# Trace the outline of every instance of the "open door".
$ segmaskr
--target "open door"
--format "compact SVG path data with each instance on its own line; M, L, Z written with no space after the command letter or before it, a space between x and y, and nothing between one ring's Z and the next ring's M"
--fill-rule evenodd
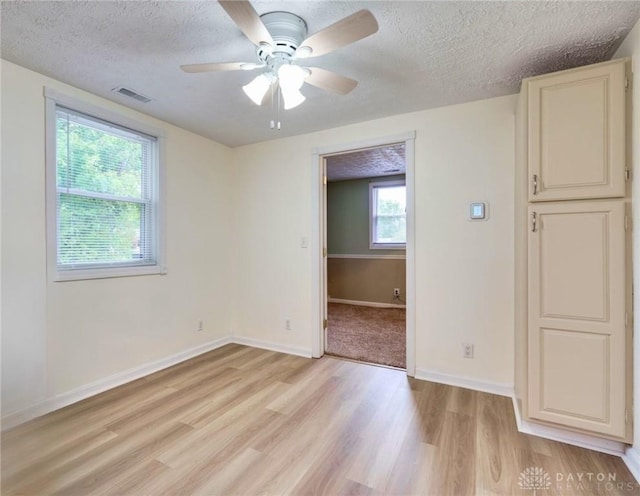
M322 268L322 311L323 325L321 352L323 355L326 349L328 326L328 270L327 257L328 253L327 240L327 211L326 207L327 203L327 161L325 156L321 157L322 163L322 224Z

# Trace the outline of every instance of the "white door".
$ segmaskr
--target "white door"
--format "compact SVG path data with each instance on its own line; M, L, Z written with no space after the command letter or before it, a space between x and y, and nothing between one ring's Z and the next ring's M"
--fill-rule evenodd
M530 226L528 239L529 253L529 417L619 438L625 437L626 380L625 331L625 249L624 200L597 200L535 204L529 207Z
M323 336L321 350L323 354L326 349L327 345L328 319L328 261L327 257L328 253L327 228L327 162L325 157L322 157L322 217L322 237L323 241L322 264L322 274L323 302L322 306L323 324Z

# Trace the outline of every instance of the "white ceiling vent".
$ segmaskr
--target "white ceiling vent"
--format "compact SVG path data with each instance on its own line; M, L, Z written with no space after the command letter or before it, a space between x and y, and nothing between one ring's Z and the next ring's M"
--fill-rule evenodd
M125 87L115 87L112 91L131 98L135 99L144 103L147 103L153 100L152 99Z

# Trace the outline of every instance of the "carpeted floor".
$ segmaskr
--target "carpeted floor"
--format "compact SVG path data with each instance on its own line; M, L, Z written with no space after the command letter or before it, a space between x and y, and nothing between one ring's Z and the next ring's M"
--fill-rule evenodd
M329 354L357 360L402 368L406 368L406 309L394 308L377 308L336 303L329 303L328 314L328 327L326 352Z

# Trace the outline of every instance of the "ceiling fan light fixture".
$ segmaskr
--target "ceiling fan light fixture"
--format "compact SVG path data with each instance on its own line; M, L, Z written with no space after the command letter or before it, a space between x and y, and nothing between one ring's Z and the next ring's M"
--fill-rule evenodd
M284 64L278 68L278 78L284 102L284 109L287 110L296 107L305 101L304 95L299 91L304 83L304 79L309 75L305 69L299 66L290 64Z
M264 74L260 74L255 78L248 84L242 87L243 90L248 97L257 105L261 105L268 90L271 85L271 80Z
M304 80L308 74L302 67L290 64L284 64L278 68L278 79L282 88L292 88L298 90L303 86Z
M286 89L281 86L282 95L284 103L284 109L287 110L294 108L303 103L306 99L302 93L296 88L290 88Z

